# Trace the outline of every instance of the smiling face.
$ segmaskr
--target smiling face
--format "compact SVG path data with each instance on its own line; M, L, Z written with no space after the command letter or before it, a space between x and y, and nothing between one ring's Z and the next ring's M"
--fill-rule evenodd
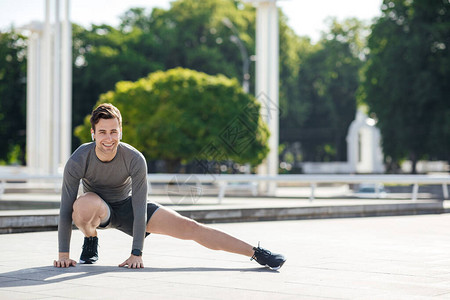
M94 135L96 145L95 150L97 157L102 161L111 161L115 156L117 152L117 148L119 144L119 137L121 134L121 128L117 119L118 118L106 119L101 118L95 125L95 133L93 129L90 130Z

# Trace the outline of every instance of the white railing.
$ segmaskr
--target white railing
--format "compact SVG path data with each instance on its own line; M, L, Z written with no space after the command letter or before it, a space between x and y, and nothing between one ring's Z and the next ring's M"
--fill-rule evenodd
M210 174L206 175L202 174L148 174L149 187L153 183L187 183L191 185L197 183L216 183L220 186L219 197L219 203L225 192L225 190L229 187L229 183L249 183L248 189L252 189L252 184L257 184L263 182L292 183L303 184L309 184L311 188L310 201L314 200L317 184L326 183L358 184L365 183L371 183L375 184L379 183L392 184L409 184L413 185L412 196L412 200L417 200L419 185L428 185L435 184L442 185L443 193L445 199L449 198L447 186L450 182L450 175L315 175L307 174L285 175L268 176L248 174L230 175L232 174Z
M364 183L405 184L410 184L413 186L412 191L412 200L416 200L419 189L419 185L442 185L444 199L449 199L447 184L450 185L450 175L346 175L312 175L308 174L268 176L249 174L242 175L220 174L148 174L147 179L149 187L149 194L152 190L151 183L168 183L196 185L207 184L215 184L219 186L219 203L225 194L226 190L236 188L236 186L231 186L230 183L245 183L248 187L240 186L243 188L253 189L257 184L264 182L291 183L302 185L307 184L311 187L310 201L314 199L317 185L325 183L358 184ZM39 175L17 174L0 174L0 196L4 193L5 189L47 188L49 183L53 185L56 190L60 190L62 178L62 175Z
M56 192L61 191L62 175L32 175L24 173L13 173L11 174L0 174L0 197L5 191L5 189L21 189L25 190L34 189L52 189Z

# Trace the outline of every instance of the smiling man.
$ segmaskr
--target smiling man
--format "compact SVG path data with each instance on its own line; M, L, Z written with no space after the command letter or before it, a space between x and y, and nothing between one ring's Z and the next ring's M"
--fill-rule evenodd
M98 245L97 228L115 228L133 237L131 256L119 265L131 268L144 268L142 257L144 240L150 233L163 234L186 240L193 240L210 249L232 252L250 257L262 265L267 266L275 270L280 268L286 260L282 255L276 254L259 247L255 247L224 232L204 225L183 216L172 210L153 203L147 203L147 167L145 159L141 153L131 146L120 141L122 137L122 118L119 110L111 104L101 104L93 112L91 118L91 133L93 142L81 145L72 155L65 166L61 199L60 216L58 229L59 249L59 259L54 261L54 267L64 267L75 266L76 262L70 258L69 252L72 222L85 234L83 249L79 262L83 264L92 264L98 260ZM80 179L85 193L77 197Z

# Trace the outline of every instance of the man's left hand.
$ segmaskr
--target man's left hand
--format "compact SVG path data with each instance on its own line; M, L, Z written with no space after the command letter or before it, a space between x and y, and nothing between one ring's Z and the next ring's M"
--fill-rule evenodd
M131 256L121 264L120 263L119 267L123 267L128 266L128 268L144 268L143 259L142 261L142 256L129 255Z

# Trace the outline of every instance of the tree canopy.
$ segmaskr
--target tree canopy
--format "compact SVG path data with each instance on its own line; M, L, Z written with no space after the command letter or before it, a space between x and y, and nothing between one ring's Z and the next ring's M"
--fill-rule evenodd
M102 95L97 104L106 102L114 104L121 110L123 119L123 140L133 145L149 159L163 159L167 161L170 171L174 171L176 166L181 162L209 160L232 160L239 163L250 163L257 166L268 153L267 141L269 132L259 113L260 105L253 96L245 93L236 79L229 79L222 75L213 76L187 69L177 68L166 71L157 71L135 82L123 81L117 83L114 91L110 91ZM76 134L84 143L90 140L90 129L89 116L87 116L83 125L76 128Z
M230 78L242 78L242 60L238 48L230 39L232 32L223 22L223 18L228 18L240 33L240 37L249 53L254 53L254 26L255 12L251 6L228 0L209 0L203 1L185 0L171 2L171 8L167 10L156 8L149 13L143 8L133 8L123 14L121 24L116 28L106 25L92 25L91 30L74 25L74 76L73 80L74 126L82 123L82 119L89 111L100 95L113 88L118 81L134 81L154 71L181 67L204 72L211 75L222 74Z
M381 14L368 32L365 24L355 19L339 21L332 18L328 20L329 28L318 43L312 44L309 38L297 36L287 24L287 18L279 10L280 46L280 143L285 152L291 151L297 161L346 161L345 140L348 126L354 117L357 104L367 106L371 116L377 119L383 138L383 150L388 162L395 164L404 159L444 159L450 161L450 113L448 97L450 90L449 2L442 0L384 0ZM132 83L136 84L149 74L178 67L194 70L214 76L224 76L242 81L243 58L235 42L237 34L251 58L255 49L255 10L253 6L237 0L177 0L171 2L169 9L156 8L151 11L141 8L132 8L121 15L121 23L115 27L105 24L94 24L87 28L73 24L73 128L82 123L102 94L119 93ZM25 161L26 38L12 31L0 34L0 137L8 142L0 145L0 162ZM255 68L250 64L250 94L254 91ZM74 135L72 144L74 150L81 141ZM229 28L225 19L230 21L235 30Z
M281 141L292 142L301 141L302 159L306 161L346 161L346 138L348 127L354 118L356 110L356 94L359 84L359 71L364 62L360 58L363 47L363 38L361 33L364 29L364 25L356 19L350 19L340 23L335 19L330 19L330 31L324 33L320 43L313 47L309 47L303 55L296 78L296 94L289 102L290 108L286 117L286 123L281 134Z
M0 129L0 135L2 142L0 145L0 163L25 164L26 116L26 54L25 39L22 35L12 32L0 32Z
M368 43L370 54L365 70L361 96L369 106L371 112L377 119L382 134L383 150L389 161L397 162L408 157L413 163L413 173L418 159L450 159L450 80L450 2L441 0L416 0L412 1L394 0L384 0L382 7L382 16L374 23Z

